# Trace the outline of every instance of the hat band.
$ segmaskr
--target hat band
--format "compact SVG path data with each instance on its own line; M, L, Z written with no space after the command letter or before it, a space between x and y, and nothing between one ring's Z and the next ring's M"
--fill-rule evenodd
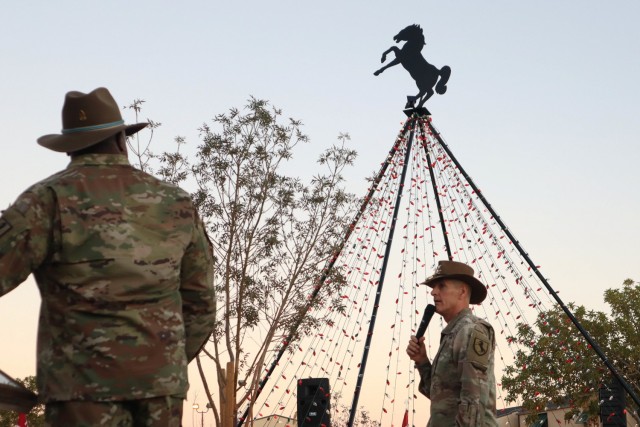
M116 127L116 126L124 124L124 120L120 120L114 122L103 124L83 127L67 129L62 129L62 134L70 134L74 133L91 131L98 130L106 129L112 127Z

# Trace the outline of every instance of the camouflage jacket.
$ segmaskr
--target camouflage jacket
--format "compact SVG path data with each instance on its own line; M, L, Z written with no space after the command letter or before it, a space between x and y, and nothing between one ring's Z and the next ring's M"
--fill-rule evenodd
M447 427L451 426L474 427L497 427L496 410L496 387L494 373L494 357L495 341L494 332L490 324L472 315L471 309L465 309L451 320L442 332L439 350L432 363L427 362L417 367L420 377L419 391L431 399L429 427Z
M185 396L188 387L187 364L198 352L212 331L215 315L211 247L188 193L132 167L124 155L89 154L75 157L66 169L30 187L0 216L0 296L8 293L33 273L41 295L37 350L37 386L42 401L71 400L127 400L169 395Z

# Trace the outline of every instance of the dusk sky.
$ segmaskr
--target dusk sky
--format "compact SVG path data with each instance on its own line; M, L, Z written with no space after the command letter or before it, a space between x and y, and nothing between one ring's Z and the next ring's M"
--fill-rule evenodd
M640 170L640 25L640 2L633 0L609 1L582 0L524 2L500 1L302 1L244 2L117 0L106 2L29 0L3 3L0 51L2 57L0 119L4 142L0 146L0 206L8 206L28 186L67 166L69 158L36 145L38 136L61 131L60 111L67 90L89 91L104 85L122 106L143 98L142 118L163 123L153 136L152 151L172 150L175 136L185 136L187 153L196 151L199 126L231 107L243 107L250 96L268 100L286 115L302 120L312 142L298 151L286 170L307 179L314 172L316 155L331 145L341 131L351 134L350 146L359 152L355 166L347 172L347 189L364 196L368 177L380 167L405 118L402 110L406 96L417 92L408 72L397 66L374 78L383 51L395 44L392 37L409 23L423 26L427 42L422 54L437 67L449 65L452 70L447 93L427 102L435 125L470 176L564 300L603 310L602 294L606 289L620 286L625 278L640 280L639 231L638 225ZM0 299L0 369L17 378L35 373L35 337L40 296L32 279ZM194 376L188 406L202 387ZM133 112L124 110L125 120L134 122Z

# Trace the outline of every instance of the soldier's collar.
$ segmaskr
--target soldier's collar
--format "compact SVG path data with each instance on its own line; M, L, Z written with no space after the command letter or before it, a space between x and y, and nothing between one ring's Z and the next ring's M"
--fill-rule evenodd
M463 317L471 315L472 313L470 308L465 308L456 315L447 325L442 331L441 334L445 335L448 334L452 333L455 327Z
M130 165L128 158L125 154L83 154L78 156L74 156L70 162L69 166L87 165Z

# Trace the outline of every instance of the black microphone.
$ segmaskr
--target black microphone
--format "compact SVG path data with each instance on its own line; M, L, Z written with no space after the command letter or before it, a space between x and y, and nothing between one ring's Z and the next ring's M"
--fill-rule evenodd
M425 309L422 319L420 323L416 334L416 338L421 339L419 338L423 337L430 322L435 312L435 306L432 304L428 304Z

